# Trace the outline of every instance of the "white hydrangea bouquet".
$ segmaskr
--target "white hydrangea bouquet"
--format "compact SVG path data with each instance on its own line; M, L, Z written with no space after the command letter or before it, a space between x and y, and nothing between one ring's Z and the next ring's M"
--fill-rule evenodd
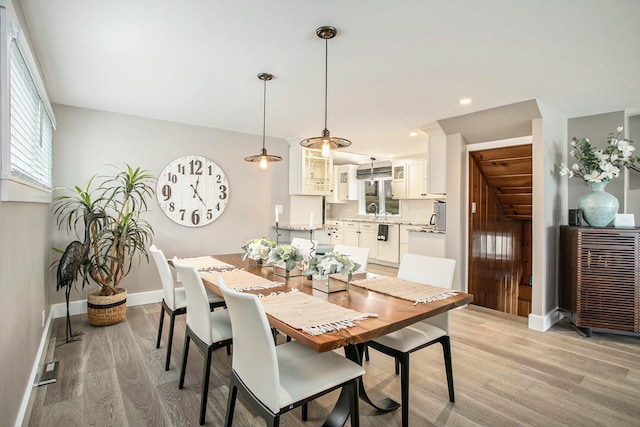
M635 149L631 140L624 139L620 139L620 134L623 130L623 126L619 126L616 133L610 133L607 138L607 144L606 148L596 150L587 138L579 138L574 137L571 142L572 149L570 153L577 161L570 168L562 162L560 167L559 174L570 178L576 176L583 178L587 183L594 182L607 182L612 179L618 177L621 171L627 167L640 164L640 157L632 155Z
M287 272L291 271L295 268L301 266L303 259L303 254L294 246L287 244L274 246L270 251L267 259L267 263L272 263L279 266L284 265Z
M304 274L309 275L319 276L324 278L331 274L338 273L343 273L347 275L349 281L351 280L353 273L359 269L360 265L352 260L348 255L344 255L337 252L329 252L323 255L318 255L310 258L308 267L304 272Z
M272 240L264 238L257 238L246 241L242 248L243 259L244 261L247 257L254 260L258 261L263 260L267 260L270 252L276 245L276 242Z

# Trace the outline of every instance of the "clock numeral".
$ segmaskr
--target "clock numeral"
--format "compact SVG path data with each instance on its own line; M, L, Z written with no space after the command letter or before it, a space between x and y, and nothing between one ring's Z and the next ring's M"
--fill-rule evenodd
M184 221L185 211L186 213L185 209L180 209L180 220L183 221Z
M217 174L216 177L216 183L220 184L222 183L222 179L221 174Z
M207 220L211 220L213 218L213 214L212 209L208 209L207 212L206 216Z
M171 192L172 194L171 187L167 184L162 187L162 195L165 197L164 200L165 201L169 200L171 197Z
M175 206L174 202L170 202L169 205L169 211L171 212L175 211Z
M208 174L209 176L213 175L213 165L208 165Z
M227 197L227 186L225 185L220 185L219 188L219 199L222 200L226 199Z
M215 209L218 211L220 211L220 204L219 202L215 205Z
M190 174L193 175L202 175L202 167L203 165L201 160L192 160L189 162L190 166Z
M168 181L175 184L176 182L177 184L177 175L174 174L170 172L168 172L167 177L168 177Z
M191 220L192 224L197 225L200 221L200 215L198 210L194 210L191 215Z
M183 174L184 176L185 172L185 165L181 164L178 164L177 167L178 173Z

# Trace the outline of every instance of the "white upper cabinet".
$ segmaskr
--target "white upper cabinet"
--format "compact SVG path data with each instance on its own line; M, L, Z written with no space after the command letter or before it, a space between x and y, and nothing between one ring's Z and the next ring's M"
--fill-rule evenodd
M427 161L423 160L415 160L407 162L406 178L407 180L407 199L416 199L427 198L428 192L427 184L428 178Z
M302 148L297 141L291 141L289 153L289 195L319 195L330 196L332 193L332 176L333 172L331 156L327 158L321 156L321 150Z
M429 130L429 153L428 170L427 189L429 194L446 194L446 136L443 131L438 128L437 130Z
M392 165L392 199L406 199L407 195L406 165L404 162L398 162L394 161Z
M338 200L344 202L358 200L358 182L356 178L357 165L341 165L337 167L338 171L337 177L338 181Z

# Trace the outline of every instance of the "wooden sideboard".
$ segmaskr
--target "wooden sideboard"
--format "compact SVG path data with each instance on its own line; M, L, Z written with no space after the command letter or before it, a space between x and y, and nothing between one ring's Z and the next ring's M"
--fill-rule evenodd
M640 333L640 228L607 228L560 226L559 262L559 308L576 326L590 336L592 329Z

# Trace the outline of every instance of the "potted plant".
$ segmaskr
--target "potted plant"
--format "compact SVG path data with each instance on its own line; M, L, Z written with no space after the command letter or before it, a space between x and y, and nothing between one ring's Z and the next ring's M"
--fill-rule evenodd
M581 197L578 201L578 206L589 225L601 227L608 225L618 212L619 203L616 197L606 192L605 187L610 180L619 176L624 169L640 163L640 158L632 155L635 150L631 140L619 138L624 127L619 126L616 133L610 133L607 138L607 143L604 149L598 149L590 144L589 139L573 137L571 143L572 148L571 154L577 161L570 168L562 162L559 171L560 175L570 177L577 176L582 178L589 186L591 191Z
M266 263L272 263L274 268L274 273L283 276L288 277L302 274L302 266L304 258L302 253L294 246L288 244L278 245L271 249Z
M312 276L313 286L314 288L328 293L343 290L347 290L353 277L353 273L360 268L360 264L353 261L350 256L341 254L337 252L329 252L322 255L317 255L310 258L308 266L304 272L304 274Z
M269 254L272 249L276 247L276 242L272 240L264 238L249 239L242 247L242 258L244 261L247 257L252 260L255 260L257 265L262 265L268 258Z
M87 311L90 323L99 326L113 324L123 320L126 312L126 290L118 286L131 271L134 265L144 259L148 261L147 247L153 235L152 226L141 217L148 209L148 200L155 194L152 185L155 177L141 168L133 168L127 164L125 168L119 170L112 176L92 176L83 187L63 188L65 192L54 198L53 211L58 228L80 236L80 228L84 229L86 250L82 255L76 254L76 258L82 258L79 266L68 262L63 255L58 264L58 278L65 277L60 271L71 266L76 268L72 282L80 275L84 289L85 284L92 282L99 286L98 290L88 295L88 307ZM68 278L74 272L66 272ZM63 283L65 287L72 283Z

